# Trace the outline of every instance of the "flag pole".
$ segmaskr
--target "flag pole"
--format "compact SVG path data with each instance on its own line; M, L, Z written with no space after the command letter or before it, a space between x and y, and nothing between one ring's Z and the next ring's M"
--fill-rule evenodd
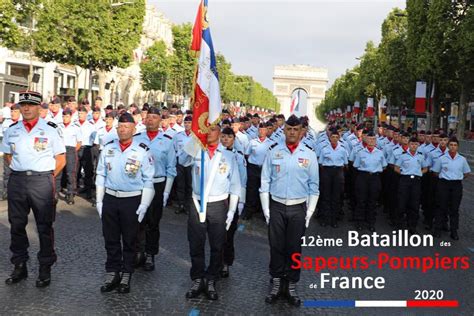
M204 209L204 193L205 189L204 184L204 175L205 165L204 161L205 157L205 153L203 149L201 149L201 166L200 185L200 213L203 213Z

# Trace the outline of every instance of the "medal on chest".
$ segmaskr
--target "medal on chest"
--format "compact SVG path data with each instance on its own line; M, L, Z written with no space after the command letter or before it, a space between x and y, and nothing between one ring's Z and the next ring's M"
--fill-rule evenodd
M309 159L299 158L298 159L298 163L299 167L303 168L307 168L309 164Z
M133 157L127 159L125 166L125 170L126 174L130 177L135 177L140 167L140 162L137 158L136 156L131 156Z
M42 151L43 151L47 148L48 140L47 138L41 137L35 137L34 142L34 149L39 152Z

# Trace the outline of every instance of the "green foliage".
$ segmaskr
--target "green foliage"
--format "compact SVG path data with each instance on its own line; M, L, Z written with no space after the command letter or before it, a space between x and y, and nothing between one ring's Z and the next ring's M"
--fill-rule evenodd
M166 78L169 77L171 65L172 60L168 53L166 45L163 41L158 41L148 49L145 53L145 57L140 64L142 82L144 90L163 90L165 85Z
M18 13L14 5L13 1L9 0L0 0L0 45L5 46L9 48L17 47L20 43L22 34L18 26L15 21L18 17Z
M90 1L86 0L50 0L44 2L44 8L38 12L38 29L34 34L36 56L47 62L52 61L100 70L109 70L114 67L127 67L133 59L133 51L139 44L145 10L145 0L135 0L131 3L127 3L120 6L112 7L109 0Z

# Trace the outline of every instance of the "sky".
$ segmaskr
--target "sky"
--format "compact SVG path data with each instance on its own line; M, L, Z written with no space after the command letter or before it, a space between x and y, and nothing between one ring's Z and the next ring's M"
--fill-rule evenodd
M273 90L272 78L274 65L303 64L329 69L329 85L344 72L358 63L356 58L362 55L367 41L371 40L378 43L380 39L381 24L393 7L405 8L405 0L305 0L289 0L285 1L265 0L208 0L209 9L208 16L215 50L222 53L232 65L232 72L241 75L250 75L269 89ZM148 0L148 4L153 4L174 23L194 22L199 0Z

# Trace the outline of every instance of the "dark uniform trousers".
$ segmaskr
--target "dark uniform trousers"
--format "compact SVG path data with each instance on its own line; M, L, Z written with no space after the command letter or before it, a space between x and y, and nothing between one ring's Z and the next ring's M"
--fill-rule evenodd
M323 220L327 223L331 224L335 224L339 215L341 211L341 201L342 191L344 187L344 174L343 167L335 167L323 166L320 174L321 192L321 205L323 216Z
M246 199L245 208L248 215L257 213L261 212L261 207L259 191L261 182L261 173L262 167L254 164L248 163L247 166L247 171L248 179L247 177L246 195Z
M144 221L139 224L138 241L138 251L153 255L157 255L159 251L159 244L160 234L159 225L162 217L163 211L163 194L165 187L166 182L165 181L154 184L155 195L154 196L151 204L147 211Z
M92 165L93 174L92 183L92 187L95 187L95 183L96 173L97 166L100 153L100 148L98 145L94 145L91 147Z
M179 205L183 205L188 212L192 201L192 166L187 167L177 164L177 175L175 183L176 187L177 198Z
M270 217L268 235L269 233L270 255L270 275L274 278L284 278L289 281L294 282L299 282L301 269L292 269L291 266L293 263L290 257L295 253L301 253L301 239L305 232L306 203L288 206L284 204L275 201L271 198L270 203Z
M452 231L456 231L459 226L459 208L462 198L463 193L463 189L462 180L451 180L439 179L437 185L437 189L438 207L436 208L435 229L440 230L447 225L447 218L449 215L450 229Z
M403 214L406 213L407 217L407 225L409 229L414 229L416 228L419 216L420 199L421 193L421 177L418 176L402 175L401 174L398 189L398 212L395 219L395 223L398 227L402 224Z
M8 181L11 174L11 170L6 160L6 155L4 155L3 166L3 192L7 192Z
M358 171L357 169L353 167L353 162L349 162L348 179L349 183L348 185L349 189L348 193L349 199L349 205L351 213L352 213L350 217L353 219L355 218L355 210L357 201L356 196L355 189L355 185Z
M8 183L8 211L9 221L11 228L11 242L10 249L12 253L11 261L14 265L25 262L29 259L28 252L29 243L26 231L30 209L32 210L35 218L40 245L40 249L37 255L40 265L51 265L55 263L57 258L54 248L54 236L53 223L55 219L56 207L54 196L55 194L55 182L52 172L18 172L12 171L10 179Z
M66 165L63 171L60 172L56 177L57 181L56 182L56 191L60 191L63 184L67 187L67 194L76 194L77 184L76 175L77 177L77 163L78 159L77 154L76 147L66 146Z
M421 207L423 211L423 215L426 220L429 216L430 217L427 213L427 208L429 201L430 198L429 193L429 180L431 176L430 172L426 172L422 177L421 182ZM430 220L429 218L430 223L432 220L432 215Z
M387 187L388 193L388 210L390 221L393 223L395 223L397 219L397 215L399 210L398 205L398 190L400 175L394 171L393 165L386 168L390 170L388 174L388 189Z
M236 211L232 222L226 234L226 240L223 247L223 263L231 267L235 258L234 239L235 233L237 229L239 216L238 211Z
M223 246L226 240L226 226L225 222L227 217L228 207L228 200L207 203L206 221L202 224L199 220L199 215L193 202L191 205L191 210L188 219L188 239L190 248L191 264L192 264L190 272L191 279L206 278L209 280L213 280L217 279L222 268L222 252ZM210 253L210 261L206 271L205 254L206 233L209 237Z
M86 190L90 191L92 188L92 184L94 173L93 169L92 146L82 146L78 153L79 167L77 171L77 179L79 180L81 177L81 169L84 168L84 185Z
M122 272L133 273L134 269L135 254L138 229L138 216L136 213L141 201L141 195L133 197L119 198L113 196L106 193L103 200L102 219L102 227L107 255L106 266L106 272Z
M427 183L428 183L427 192L426 204L424 210L424 214L425 220L428 225L432 225L435 218L435 213L437 209L437 206L439 199L435 198L438 191L437 189L438 181L438 177L436 176L431 172L429 172Z
M363 171L358 171L356 179L356 183L355 187L356 189L357 203L356 207L355 220L360 223L364 221L368 221L369 225L374 225L376 221L376 204L381 190L381 186L380 173L371 173Z

